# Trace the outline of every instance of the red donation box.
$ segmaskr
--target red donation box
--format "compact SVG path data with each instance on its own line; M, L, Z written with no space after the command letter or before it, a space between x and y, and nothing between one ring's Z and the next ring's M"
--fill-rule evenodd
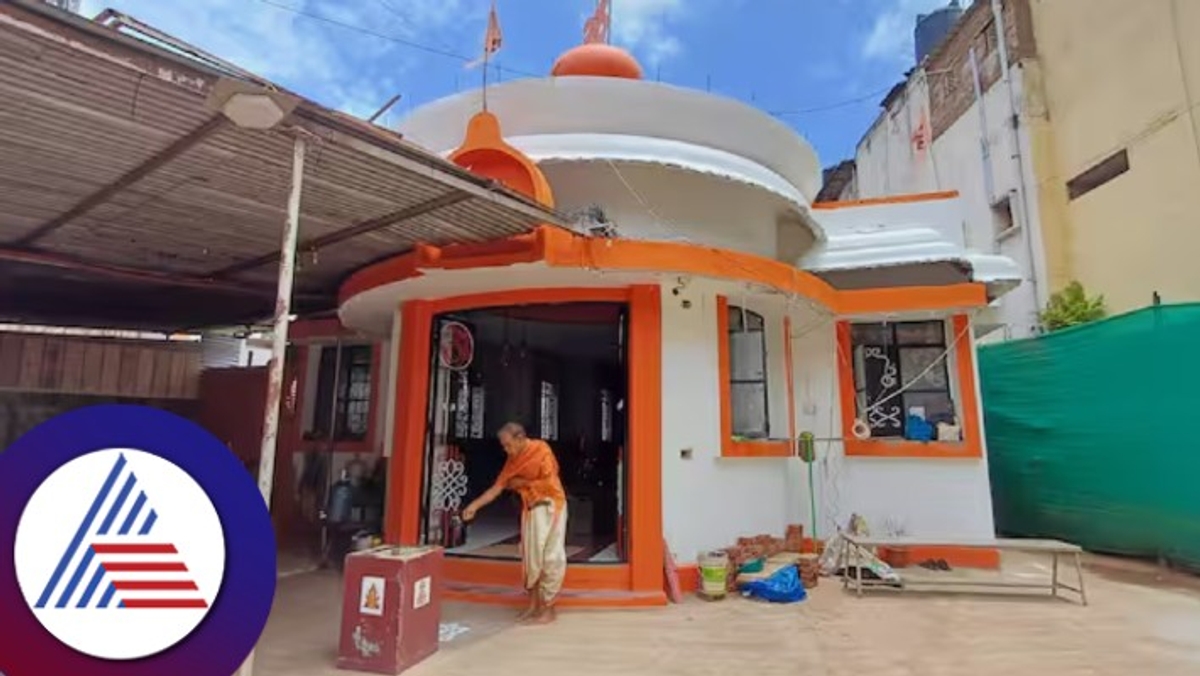
M386 546L347 555L344 571L344 598L337 667L344 669L395 675L422 661L437 651L439 639L442 549L438 547L407 547Z

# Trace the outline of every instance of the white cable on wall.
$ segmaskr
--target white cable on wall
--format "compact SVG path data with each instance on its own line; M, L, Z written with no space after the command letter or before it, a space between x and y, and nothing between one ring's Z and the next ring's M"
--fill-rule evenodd
M653 220L656 227L669 235L669 239L705 248L720 255L734 265L753 277L757 273L736 258L727 254L722 248L696 242L685 234L678 231L657 213L649 203L631 183L615 163L610 158L603 161L610 167L625 188L635 199ZM824 308L814 303L809 298L790 292L781 292L789 302L798 299L803 299L815 314L832 317L833 313L828 308Z

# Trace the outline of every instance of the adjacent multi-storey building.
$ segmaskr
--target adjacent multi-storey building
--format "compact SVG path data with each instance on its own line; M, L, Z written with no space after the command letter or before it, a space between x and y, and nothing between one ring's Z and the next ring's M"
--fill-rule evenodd
M1167 302L1200 298L1200 267L1188 263L1200 245L1200 129L1196 117L1196 93L1200 88L1200 44L1182 37L1200 31L1200 3L1183 0L1095 0L1085 3L1056 0L978 0L960 13L954 5L918 21L918 63L882 102L883 110L857 146L854 180L846 179L847 166L830 175L862 197L911 192L958 190L964 209L963 236L971 248L1005 255L1021 265L1023 284L989 311L994 336L1022 337L1039 331L1038 312L1052 292L1077 279L1091 292L1104 294L1112 312L1146 306L1156 294Z

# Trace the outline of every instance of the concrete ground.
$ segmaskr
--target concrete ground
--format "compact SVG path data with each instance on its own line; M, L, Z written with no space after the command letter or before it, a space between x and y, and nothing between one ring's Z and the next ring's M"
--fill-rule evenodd
M443 630L464 632L443 643L439 653L408 672L411 676L458 675L583 676L589 674L641 674L701 676L706 674L896 676L987 675L1124 676L1139 674L1194 676L1200 673L1200 577L1164 572L1151 565L1089 556L1086 577L1090 606L1039 597L877 591L856 599L828 578L802 603L777 607L733 598L720 602L691 601L664 609L625 611L564 611L557 624L546 627L513 626L512 609L451 603L443 608ZM334 669L340 609L340 580L335 573L318 572L281 579L273 615L258 650L255 676L321 676L350 673ZM1026 578L1049 571L1038 558L1006 557L1004 574Z

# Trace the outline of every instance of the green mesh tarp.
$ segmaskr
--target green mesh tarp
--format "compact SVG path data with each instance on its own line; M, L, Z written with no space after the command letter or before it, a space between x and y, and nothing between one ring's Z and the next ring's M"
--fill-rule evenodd
M992 491L998 532L1008 535L1064 539L1093 551L1163 558L1182 567L1200 570L1200 303L1154 307L1036 338L981 347L979 358Z

